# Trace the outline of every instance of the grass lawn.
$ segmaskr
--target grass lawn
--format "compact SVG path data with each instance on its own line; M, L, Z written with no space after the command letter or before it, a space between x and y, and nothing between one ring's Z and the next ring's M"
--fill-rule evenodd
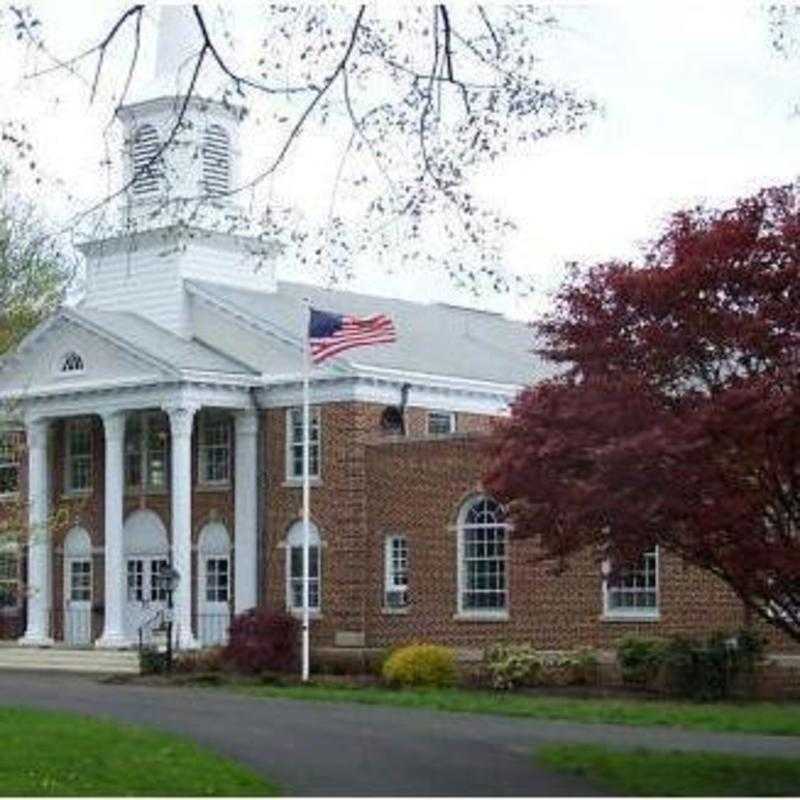
M0 795L5 796L260 796L277 794L277 787L266 782L248 769L203 749L186 740L142 728L97 720L70 714L13 709L0 709Z
M659 752L642 750L628 751L615 750L595 745L545 745L536 752L537 761L548 768L580 775L597 785L618 795L660 796L792 796L800 794L800 759L749 757L735 755L708 753Z
M458 689L410 689L398 690L378 687L286 686L242 684L231 688L256 696L338 702L348 702L456 712L465 712L579 722L669 726L700 730L800 736L800 703L746 703L714 703L704 704L655 700L599 699L570 698Z

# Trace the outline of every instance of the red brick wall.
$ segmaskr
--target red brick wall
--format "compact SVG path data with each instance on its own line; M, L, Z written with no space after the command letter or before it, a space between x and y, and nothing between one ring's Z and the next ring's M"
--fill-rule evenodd
M737 627L745 619L741 606L721 584L662 551L660 562L661 618L659 622L636 623L603 621L600 566L590 552L577 556L559 577L539 558L534 540L513 540L510 548L508 621L477 622L456 619L456 514L465 497L477 490L486 459L480 437L492 424L490 417L458 414L456 437L426 436L425 409L406 409L407 437L384 434L379 427L383 405L341 402L322 407L322 481L312 488L312 516L322 535L322 614L312 625L316 645L332 645L337 631L362 632L369 647L416 639L443 642L470 649L500 639L528 640L543 648L586 646L607 647L624 634L664 635ZM281 546L290 525L301 517L301 488L286 481L286 408L264 411L262 448L266 481L264 568L266 602L276 608L285 608L286 552ZM93 418L94 490L84 499L63 496L63 421L52 425L53 499L67 513L54 536L53 607L63 605L63 536L76 523L87 529L98 552L94 556L94 603L103 607L104 444L101 421ZM403 533L409 542L411 604L406 614L383 613L384 541L388 533ZM234 486L221 491L193 488L192 523L194 541L207 521L221 520L234 538ZM170 529L169 494L125 495L125 516L138 508L153 509ZM786 639L770 630L770 650L792 650ZM192 470L197 471L195 441Z

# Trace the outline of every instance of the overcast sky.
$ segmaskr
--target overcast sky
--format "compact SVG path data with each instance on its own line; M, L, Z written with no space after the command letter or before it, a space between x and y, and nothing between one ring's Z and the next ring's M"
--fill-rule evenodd
M520 231L508 242L507 261L510 270L532 275L540 289L534 298L521 301L493 297L477 301L452 289L445 280L416 275L393 275L360 264L354 289L414 298L485 305L518 316L532 316L546 304L547 292L560 281L565 261L634 256L640 243L655 234L668 212L701 201L722 203L768 184L796 179L800 120L792 111L800 99L800 59L785 60L772 51L764 4L740 2L637 2L552 4L564 30L541 45L544 71L596 97L605 108L584 133L550 138L503 162L477 180L476 189L487 201L498 205L517 222ZM22 49L2 41L3 69L0 73L0 105L28 123L45 174L60 180L86 202L103 192L103 173L98 166L109 108L88 109L86 92L76 82L36 83L22 77L33 65ZM73 2L35 4L53 49L64 55L95 39L123 4ZM294 162L282 179L287 198L301 207L320 202L304 178L316 165ZM64 195L50 190L37 198L55 218L65 212ZM305 277L287 264L282 275L299 281ZM248 5L237 1L235 13L245 15Z

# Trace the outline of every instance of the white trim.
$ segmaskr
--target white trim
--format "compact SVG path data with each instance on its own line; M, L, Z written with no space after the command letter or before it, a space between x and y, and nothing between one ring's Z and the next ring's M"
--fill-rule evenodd
M444 436L451 435L457 432L456 415L454 411L438 409L428 409L426 413L426 431L427 435L431 435ZM435 415L442 417L447 417L449 421L449 430L445 431L431 431L431 418Z
M486 526L480 525L465 525L465 519L468 513L476 504L486 500L495 501L487 494L480 493L472 495L463 502L459 510L457 526L457 600L454 620L502 620L508 618L510 606L510 571L511 561L509 557L510 541L508 524L504 522L495 527L501 527L505 530L504 543L504 590L505 603L503 608L465 609L463 603L463 598L465 591L465 551L464 532L468 529L479 529Z
M231 416L208 409L202 409L198 415L197 446L197 479L196 488L203 490L221 490L228 489L231 485L233 458L232 460L233 422ZM204 476L207 465L208 450L212 448L221 449L225 447L227 454L226 477L223 479L209 480ZM226 432L226 441L224 445L209 445L203 440L208 430L207 426L223 424Z
M285 418L285 486L301 486L303 479L302 472L296 475L292 469L294 462L293 446L302 445L302 441L296 443L292 438L292 413L297 412L302 413L302 407L291 407L286 409ZM315 443L309 434L310 445L309 452L316 444L317 458L317 472L312 472L309 466L309 479L311 485L320 485L322 476L322 415L319 406L312 406L310 410L311 420L310 426L312 430L315 422L317 427L317 439ZM313 463L313 458L310 458L310 463Z
M656 621L660 620L661 602L661 582L660 569L661 559L658 545L642 554L642 558L651 552L655 552L655 585L656 605L652 608L609 608L609 588L607 576L610 570L610 562L607 560L603 562L602 568L604 576L602 583L602 621L615 622Z
M93 428L91 419L86 417L66 419L64 429L63 491L65 495L73 497L90 495L94 489L94 457L92 429ZM89 449L87 457L89 464L89 482L87 487L76 487L72 485L72 464L75 457L73 453L72 433L80 427L86 427L89 440Z
M384 613L400 612L407 609L409 605L409 546L408 537L401 533L389 533L384 536L384 577L382 609ZM406 582L402 585L395 583L393 579L396 571L394 561L394 543L397 539L404 541ZM395 593L401 593L405 595L405 599L402 605L391 605L388 601L390 592Z
M285 603L287 611L294 614L301 614L303 610L302 605L296 607L292 602L292 549L302 550L303 542L303 526L301 521L295 521L289 528L284 542L285 552ZM318 605L314 606L309 603L310 618L318 618L321 613L322 603L323 576L322 571L322 556L324 547L319 530L313 521L309 521L309 549L317 548L317 593Z

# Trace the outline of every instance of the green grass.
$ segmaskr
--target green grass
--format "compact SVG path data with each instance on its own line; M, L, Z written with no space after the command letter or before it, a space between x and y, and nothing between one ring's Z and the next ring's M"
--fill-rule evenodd
M627 751L615 750L595 745L569 744L543 746L536 753L538 763L550 769L582 776L591 782L618 795L651 796L791 796L800 794L800 759L753 757L712 753L659 752L643 750Z
M644 726L668 726L699 730L782 735L800 735L800 704L794 703L715 703L703 704L654 700L602 699L571 698L457 689L404 689L309 686L240 685L233 688L238 691L262 697L357 703L458 712L463 712L591 723L605 723Z
M188 741L142 728L87 718L72 714L44 712L10 708L0 711L0 796L253 796L276 795L277 787L266 782L248 769L203 749Z

